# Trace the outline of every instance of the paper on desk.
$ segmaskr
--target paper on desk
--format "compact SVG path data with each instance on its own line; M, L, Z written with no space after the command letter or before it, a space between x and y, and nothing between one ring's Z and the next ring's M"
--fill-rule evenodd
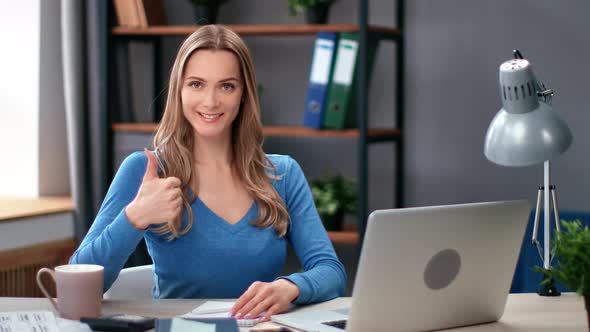
M39 331L46 332L57 332L59 331L55 317L53 313L49 311L22 311L18 312L4 312L0 313L0 332L8 331L13 332L35 332Z
M201 322L193 321L177 318L173 318L171 322L170 328L170 332L216 332L216 324L210 324Z
M93 332L93 330L86 324L76 320L70 320L57 317L57 325L59 329L60 332Z
M0 332L8 331L13 332L92 332L88 325L75 321L68 320L55 317L54 313L50 311L21 311L17 312L0 312Z
M187 318L230 318L231 309L236 302L207 301L207 302L194 309L190 312L183 315L180 317ZM251 327L259 323L262 318L258 317L253 319L238 319L237 322L238 326L243 327Z

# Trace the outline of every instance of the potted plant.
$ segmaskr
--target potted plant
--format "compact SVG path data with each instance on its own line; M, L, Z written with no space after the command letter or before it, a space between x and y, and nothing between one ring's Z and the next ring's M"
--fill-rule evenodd
M549 270L536 266L533 270L543 273L545 277L543 283L548 284L555 280L561 283L581 296L583 296L589 324L590 322L590 230L587 226L583 226L579 219L571 222L566 221L562 221L563 231L557 232L553 242L554 256L558 263Z
M228 0L189 0L192 2L193 6L196 23L200 25L213 24L216 22L219 7Z
M337 231L342 230L344 213L356 213L357 209L357 194L355 182L340 175L332 175L328 174L311 181L311 188L312 194L316 207L324 225L327 230L332 230Z
M297 13L304 12L307 24L325 24L327 21L330 6L337 0L288 0L288 5L289 11L292 16L296 15Z

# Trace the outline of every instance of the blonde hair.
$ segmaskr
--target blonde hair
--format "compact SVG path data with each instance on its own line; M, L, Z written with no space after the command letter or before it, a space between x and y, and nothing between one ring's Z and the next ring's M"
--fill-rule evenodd
M180 47L171 72L164 115L156 131L153 142L164 178L172 176L180 178L183 195L183 204L188 213L188 224L181 230L181 216L154 229L158 233L173 239L187 233L192 226L193 220L192 202L196 199L197 187L189 198L190 184L194 182L193 163L193 150L194 142L193 129L182 113L181 90L185 65L195 51L203 49L228 51L236 55L244 82L243 103L232 125L233 165L234 170L247 191L255 200L259 208L259 216L254 224L260 228L273 227L280 237L286 234L289 218L284 202L270 181L279 179L274 166L262 150L263 136L259 101L254 66L250 53L245 43L236 33L221 25L207 25L200 28L189 36Z

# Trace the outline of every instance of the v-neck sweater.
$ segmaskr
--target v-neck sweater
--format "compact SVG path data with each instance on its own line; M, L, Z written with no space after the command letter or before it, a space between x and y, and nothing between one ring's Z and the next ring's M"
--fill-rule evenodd
M287 235L281 238L272 227L260 228L254 225L259 213L258 205L255 201L242 219L233 224L228 223L210 209L197 197L191 205L193 213L193 226L187 233L173 240L157 234L150 229L143 231L133 228L126 216L124 209L135 197L140 187L147 164L147 158L143 152L135 152L125 159L116 174L98 213L91 227L78 249L70 259L70 263L97 264L104 266L104 291L109 289L127 260L143 237L146 241L148 251L154 263L155 285L152 292L154 298L238 298L255 281L269 282L283 277L297 285L300 293L294 303L303 304L325 301L343 295L346 281L344 268L337 256L318 215L309 187L303 172L295 160L285 155L267 155L280 178L270 181L285 203L290 219ZM291 244L305 271L285 276L279 275L285 263L287 252L287 243ZM183 228L187 223L187 211L183 208L182 221Z

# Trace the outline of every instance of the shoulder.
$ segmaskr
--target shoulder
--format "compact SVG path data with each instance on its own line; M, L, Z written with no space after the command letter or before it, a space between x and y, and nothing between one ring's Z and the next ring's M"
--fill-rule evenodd
M276 175L278 183L279 181L289 186L305 180L305 176L298 162L289 155L267 154L267 156L275 169L273 174Z
M147 157L143 151L137 151L139 152L134 152L127 156L121 163L116 173L111 185L111 188L115 188L119 191L129 192L130 194L134 194L139 187L146 170L147 162Z
M142 177L145 173L148 161L147 157L144 151L137 151L128 155L121 163L118 169L117 174L118 176L129 177ZM150 153L154 153L151 150Z
M292 158L288 155L274 154L266 154L271 163L274 167L277 175L282 176L289 172L293 165L298 163Z
M132 153L125 158L121 164L120 169L143 169L145 172L145 168L147 164L147 157L143 151L137 151Z
M302 169L297 161L288 155L267 155L270 160L273 164L276 170L276 179L273 180L273 184L283 199L290 214L294 213L299 214L303 211L309 209L309 203L313 206L313 202L307 179Z
M295 159L288 155L272 154L267 154L267 156L274 167L275 175L281 179L289 179L305 177L302 169L299 164Z

